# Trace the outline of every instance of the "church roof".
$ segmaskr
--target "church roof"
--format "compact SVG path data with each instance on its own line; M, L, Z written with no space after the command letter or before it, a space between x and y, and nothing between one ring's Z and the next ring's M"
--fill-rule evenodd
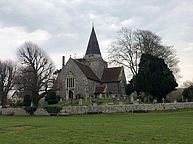
M113 68L108 68L104 69L103 75L101 81L104 82L108 82L106 83L111 82L115 82L119 81L119 76L121 72L122 67L111 67Z
M101 54L98 42L95 32L94 28L93 26L92 30L88 44L86 52L86 55L91 54L100 54L101 56Z
M85 75L87 78L95 81L99 81L100 83L100 80L91 69L91 68L79 61L78 60L72 59L77 65Z

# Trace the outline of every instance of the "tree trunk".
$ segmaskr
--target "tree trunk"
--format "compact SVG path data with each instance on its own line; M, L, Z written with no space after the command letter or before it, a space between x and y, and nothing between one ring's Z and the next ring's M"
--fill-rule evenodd
M4 94L2 94L2 100L1 98L2 108L6 108L7 102L7 96Z

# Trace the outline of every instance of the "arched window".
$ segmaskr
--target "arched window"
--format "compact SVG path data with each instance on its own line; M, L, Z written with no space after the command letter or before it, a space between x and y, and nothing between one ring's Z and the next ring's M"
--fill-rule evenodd
M73 73L71 71L67 74L66 83L66 87L69 88L74 88L75 86L75 79Z

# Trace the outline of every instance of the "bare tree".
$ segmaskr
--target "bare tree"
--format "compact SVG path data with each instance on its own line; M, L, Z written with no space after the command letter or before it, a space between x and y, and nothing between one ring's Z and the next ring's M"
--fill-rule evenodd
M14 80L16 73L16 65L11 61L0 61L0 93L1 103L3 108L6 107L7 101L7 97L8 93L14 86Z
M140 50L140 52L139 54L145 53L146 54L150 54L159 58L160 58L164 59L170 70L172 70L176 78L179 78L179 71L180 71L178 66L179 60L177 57L176 52L173 48L173 46L171 46L163 45L161 37L150 31L144 30L138 30L134 32L135 37L135 41L136 45Z
M150 31L140 30L132 31L132 30L125 27L124 27L117 33L119 34L117 39L111 43L111 46L109 50L109 59L111 63L120 64L128 68L131 72L134 77L138 72L138 66L139 60L141 56L143 53L148 54L161 58L163 58L168 66L173 72L177 78L179 70L178 65L179 61L176 55L176 53L172 46L167 46L162 44L162 38L158 36Z
M31 93L34 105L37 105L39 101L46 93L48 89L52 87L53 81L53 76L54 66L52 62L46 53L40 48L35 44L31 42L25 42L18 50L17 54L18 58L22 65L18 74L17 81L21 89L22 89Z
M139 48L135 47L134 38L134 34L132 30L126 28L122 28L119 32L118 30L118 36L117 40L113 41L111 44L111 48L109 50L109 58L111 63L119 64L124 66L130 69L131 72L134 77L137 73L137 60L138 58L136 52L137 54L138 49Z

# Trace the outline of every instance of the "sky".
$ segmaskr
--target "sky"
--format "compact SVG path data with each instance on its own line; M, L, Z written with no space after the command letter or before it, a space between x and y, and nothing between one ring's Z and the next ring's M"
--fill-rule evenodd
M70 56L74 58L79 58L84 56L91 31L92 23L94 23L96 33L103 58L108 61L108 48L110 47L110 43L117 38L117 31L122 27L127 27L134 30L139 29L151 31L162 37L164 45L173 45L178 57L180 61L179 66L181 71L180 74L183 77L177 82L182 83L187 80L193 80L193 4L193 0L121 0L13 0L0 0L0 60L4 60L9 59L16 60L16 50L26 41L31 41L37 44L49 54L55 64L57 69L60 69L62 65L62 56L64 55L67 61Z

